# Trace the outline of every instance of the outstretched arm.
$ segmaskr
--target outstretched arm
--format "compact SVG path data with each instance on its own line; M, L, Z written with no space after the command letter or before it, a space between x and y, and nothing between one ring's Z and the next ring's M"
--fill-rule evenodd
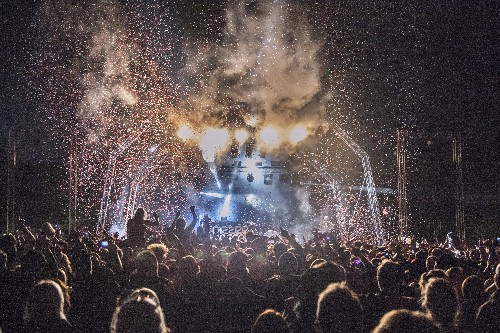
M180 216L180 211L177 211L174 219L170 227L167 227L167 232L170 231L174 230L176 226L176 223Z
M192 221L188 227L186 229L187 232L191 233L194 229L197 223L198 217L195 211L195 206L191 206L190 209L192 216Z
M23 223L21 226L21 231L24 232L27 243L28 243L32 246L34 246L36 242L36 238L29 228Z
M299 255L301 255L302 254L303 250L302 246L298 243L295 237L295 235L291 234L286 230L280 227L280 234L283 238L287 240L290 245L296 250Z

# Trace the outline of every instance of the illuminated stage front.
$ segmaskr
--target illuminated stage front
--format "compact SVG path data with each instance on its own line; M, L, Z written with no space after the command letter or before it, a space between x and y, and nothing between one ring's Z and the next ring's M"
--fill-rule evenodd
M266 144L255 139L255 134L240 143L235 139L235 135L226 131L210 130L183 139L177 130L178 140L155 145L148 139L133 141L129 149L143 149L142 159L131 161L126 156L112 157L108 169L114 172L105 175L111 185L105 185L101 201L101 214L103 219L98 226L124 236L126 222L139 206L157 214L163 227L169 224L178 210L190 222L189 206L196 206L199 219L206 215L215 223L239 225L250 223L255 226L254 231L263 234L270 230L277 230L281 227L290 230L301 238L310 236L313 229L324 231L334 231L340 236L346 238L363 235L382 237L376 196L367 155L339 129L326 133L332 140L316 144L318 137L313 135L285 148L266 149ZM347 165L344 160L330 161L343 150L346 159L359 158L360 162Z
M223 220L246 222L255 222L259 225L276 226L284 218L290 218L289 213L292 209L290 199L293 195L292 187L286 173L284 161L268 158L255 152L247 154L248 148L236 153L234 151L217 163L209 163L208 169L216 172L208 172L207 176L210 180L208 185L199 194L199 205L201 209L208 213L212 220Z

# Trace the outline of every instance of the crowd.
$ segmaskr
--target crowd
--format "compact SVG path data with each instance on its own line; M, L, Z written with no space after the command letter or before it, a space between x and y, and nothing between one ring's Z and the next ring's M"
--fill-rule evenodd
M273 240L248 232L244 238L213 240L206 226L195 230L197 218L195 208L191 207L193 221L188 225L179 213L164 233L152 239L146 238L147 226L154 223L141 208L127 224L127 239L120 239L113 235L82 230L63 235L47 222L38 231L24 226L14 234L3 235L0 240L0 328L3 333L20 332L187 332L276 332L280 333L331 332L361 333L366 332L475 332L479 333L500 332L500 265L498 261L496 240L487 240L469 245L450 237L445 242L389 242L383 246L374 244L371 239L339 240L332 232L325 237L318 233L310 241L301 242L292 234L281 228L279 240Z

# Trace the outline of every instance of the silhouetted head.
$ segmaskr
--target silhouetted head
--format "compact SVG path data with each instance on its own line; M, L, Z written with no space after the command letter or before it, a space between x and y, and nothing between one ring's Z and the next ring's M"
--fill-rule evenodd
M484 284L482 279L475 275L473 275L468 277L463 281L462 286L462 294L465 300L466 299L473 300L478 299L482 299L484 295L484 290L483 286Z
M6 253L8 258L8 262L10 261L14 261L17 253L17 245L16 238L11 234L6 234L4 235L0 235L0 250L2 250Z
M138 274L148 276L158 276L158 262L153 252L149 250L146 250L139 253L136 258L136 266Z
M448 276L447 276L445 271L440 269L433 269L429 271L424 273L420 276L419 283L419 287L421 291L422 295L423 293L426 285L431 278L437 278L448 279Z
M164 244L160 243L156 243L152 244L149 244L146 249L152 251L155 255L158 261L158 262L162 262L166 257L168 254L169 250Z
M463 269L460 267L453 266L455 267L450 267L446 272L447 275L449 280L453 285L457 291L461 290L461 286L463 282L464 278L463 273Z
M278 266L280 273L286 275L294 274L297 272L298 268L298 263L297 259L293 253L289 252L285 252L279 257Z
M301 287L302 291L306 294L310 294L316 296L322 291L331 283L336 283L345 282L346 278L345 269L341 266L337 264L330 262L322 262L308 269L301 277Z
M415 254L415 258L419 260L420 261L426 261L426 260L428 256L428 252L424 250L420 250Z
M93 272L92 277L95 286L101 290L108 292L114 292L118 290L119 286L116 281L115 275L113 271L109 268L104 266L98 266Z
M358 298L350 289L343 284L337 283L332 283L319 295L316 313L316 319L315 323L317 332L334 332L359 333L363 332L363 311Z
M51 280L41 280L34 286L29 295L28 298L26 310L26 316L28 321L44 321L52 319L65 319L64 310L64 298L62 289L57 283Z
M141 288L135 289L130 295L126 297L124 301L121 303L123 304L127 302L132 299L147 298L148 298L154 301L157 305L161 305L158 297L156 293L156 292L149 288L143 287Z
M261 313L257 318L252 327L251 333L289 333L290 331L281 313L271 309L268 309Z
M426 285L423 294L423 306L436 322L444 326L452 326L458 311L458 299L457 294L452 284L447 280L440 278L431 278Z
M385 314L372 332L375 333L399 333L403 332L408 333L441 333L441 331L436 323L431 318L420 312L401 309L397 310L393 310Z
M380 291L399 291L403 285L404 281L404 271L401 265L395 262L387 260L380 265L377 270L377 280Z
M426 268L427 270L431 270L435 268L437 260L437 257L433 256L435 255L431 255L426 258Z
M227 265L227 269L233 271L247 270L247 262L248 258L246 254L240 251L234 251L229 255Z
M200 270L200 268L196 260L193 256L189 255L183 257L177 261L175 269L176 276L183 281L191 281L195 279Z
M110 329L110 333L168 333L169 331L166 325L162 308L155 300L149 297L143 297L141 294L129 299L123 304L115 309L112 319Z
M137 209L134 215L134 219L137 220L145 220L147 218L145 209L141 207Z

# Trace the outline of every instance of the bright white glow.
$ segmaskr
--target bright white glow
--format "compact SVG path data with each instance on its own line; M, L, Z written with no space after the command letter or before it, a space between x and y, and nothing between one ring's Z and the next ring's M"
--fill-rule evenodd
M222 207L220 213L221 218L224 217L228 217L230 210L230 205L232 194L228 194L225 199Z
M264 144L270 146L274 146L279 144L280 142L280 137L278 129L277 129L273 127L266 127L260 131L260 137Z
M210 163L209 166L209 168L213 175L216 181L217 185L219 189L221 188L221 184L218 178L218 176L216 170L216 166L212 163Z
M302 126L295 126L291 131L289 137L289 139L292 144L296 144L306 138L308 133L306 128Z
M227 130L222 128L220 129L212 128L208 128L201 137L199 142L199 146L202 151L203 158L208 162L214 162L216 153L226 148L229 142L229 134Z
M246 203L256 208L261 204L261 200L254 194L249 194L245 196L245 199Z
M177 136L181 139L186 141L190 139L195 135L189 125L183 125L178 129Z
M261 160L253 158L248 158L250 159L245 159L242 163L242 167L243 165L246 169L247 167L247 172L250 173L254 174L259 173L259 169L256 164L256 163Z
M212 192L200 192L201 195L203 195L216 198L224 198L224 194Z
M157 150L158 146L159 145L154 145L152 146L147 150L151 153L153 153Z
M248 137L248 132L244 129L237 129L234 134L236 139L240 145L243 145L246 141Z

